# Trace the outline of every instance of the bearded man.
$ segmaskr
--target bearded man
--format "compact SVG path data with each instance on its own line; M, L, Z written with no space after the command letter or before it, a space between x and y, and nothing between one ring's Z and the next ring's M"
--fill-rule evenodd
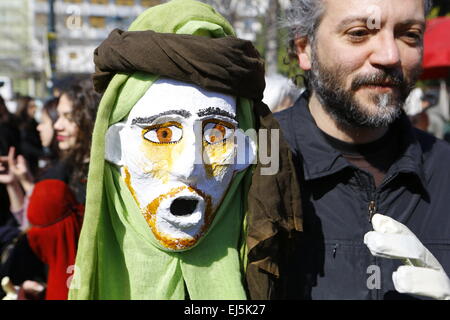
M290 45L300 66L306 73L308 89L291 109L281 112L276 116L296 158L297 173L302 191L303 233L296 241L295 257L283 274L289 284L284 296L292 298L321 299L402 299L422 296L443 299L450 298L450 219L448 206L450 198L450 148L447 144L411 127L402 107L421 72L425 18L431 7L429 0L296 0L289 11Z

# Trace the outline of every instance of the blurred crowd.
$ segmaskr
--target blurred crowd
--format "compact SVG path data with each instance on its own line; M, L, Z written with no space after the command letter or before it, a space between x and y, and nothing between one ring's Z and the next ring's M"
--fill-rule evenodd
M448 112L449 108L449 102L447 88L445 85L441 88L431 87L423 89L421 88L416 88L412 91L407 100L404 108L412 123L417 128L429 132L438 138L450 142L450 133L449 116Z
M22 96L17 99L17 109L13 115L6 106L5 101L0 96L0 251L1 255L0 276L2 283L2 297L14 299L66 299L68 288L66 284L67 274L66 266L74 265L77 241L81 227L85 196L91 136L100 97L94 90L90 79L75 80L59 91L56 96L47 99L40 110L40 122L36 122L37 104L32 97Z

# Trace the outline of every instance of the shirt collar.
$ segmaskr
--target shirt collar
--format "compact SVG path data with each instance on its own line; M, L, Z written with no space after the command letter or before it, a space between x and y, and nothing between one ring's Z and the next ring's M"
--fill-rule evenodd
M304 175L306 180L310 180L319 178L330 175L340 171L347 167L351 166L349 162L344 159L340 152L336 150L329 144L317 125L310 112L308 105L308 94L304 93L292 108L297 108L297 112L300 117L295 140L303 160ZM421 146L415 137L414 130L406 114L403 112L400 118L395 121L392 126L400 136L400 147L403 151L400 156L391 167L388 173L389 176L399 173L411 173L418 176L423 186L425 186L425 176L423 166L423 154Z

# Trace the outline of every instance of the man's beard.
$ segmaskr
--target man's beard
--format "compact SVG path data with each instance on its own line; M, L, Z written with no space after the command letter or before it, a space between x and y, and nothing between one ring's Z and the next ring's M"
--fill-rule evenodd
M319 101L327 113L340 125L349 128L372 128L387 127L397 119L401 114L401 110L421 71L420 65L413 70L409 79L405 78L402 72L396 69L380 69L372 74L358 75L353 79L349 90L345 88L345 78L348 74L345 69L338 65L335 69L325 67L318 59L316 49L313 49L312 60L312 68L309 74L311 88L316 94ZM387 93L370 94L369 99L376 107L376 111L370 111L369 107L358 101L355 95L357 90L362 87L371 85L372 86L393 86L393 92Z

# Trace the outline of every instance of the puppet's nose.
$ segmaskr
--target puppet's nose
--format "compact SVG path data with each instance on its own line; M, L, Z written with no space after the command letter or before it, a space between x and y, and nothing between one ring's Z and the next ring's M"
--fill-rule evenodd
M195 186L198 182L204 175L204 166L193 163L190 163L190 161L185 161L181 160L177 165L171 172L173 179L184 184L191 186Z
M171 172L174 179L180 182L184 183L188 185L197 185L198 180L202 179L205 175L205 171L203 163L202 154L202 147L201 143L196 143L193 137L190 136L185 138L188 140L185 142L184 149L174 160Z

